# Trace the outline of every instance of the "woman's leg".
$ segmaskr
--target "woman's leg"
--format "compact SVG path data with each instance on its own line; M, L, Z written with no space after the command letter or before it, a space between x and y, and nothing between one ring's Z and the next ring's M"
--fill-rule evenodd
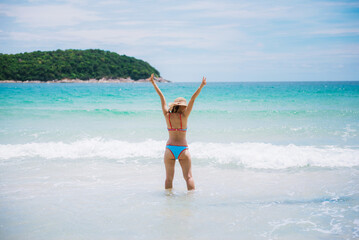
M185 150L180 154L179 161L182 168L183 176L187 184L187 189L190 190L194 190L195 188L194 181L192 176L191 165L191 158L190 154L188 150Z
M166 171L165 189L169 189L172 188L172 184L174 176L175 168L175 160L171 152L168 148L166 148L164 156L164 160Z

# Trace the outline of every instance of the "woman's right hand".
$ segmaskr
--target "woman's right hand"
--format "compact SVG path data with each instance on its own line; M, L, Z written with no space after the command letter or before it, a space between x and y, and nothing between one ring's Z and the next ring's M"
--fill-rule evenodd
M205 84L206 86L206 79L207 78L203 77L201 85L203 87Z

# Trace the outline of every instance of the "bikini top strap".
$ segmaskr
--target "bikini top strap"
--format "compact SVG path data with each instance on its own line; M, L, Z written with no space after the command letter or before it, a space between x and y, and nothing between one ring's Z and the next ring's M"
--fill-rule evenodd
M181 117L181 113L180 116L180 120L181 128L182 130L182 124Z
M170 119L170 111L169 114L169 119L170 127L172 130L172 127Z

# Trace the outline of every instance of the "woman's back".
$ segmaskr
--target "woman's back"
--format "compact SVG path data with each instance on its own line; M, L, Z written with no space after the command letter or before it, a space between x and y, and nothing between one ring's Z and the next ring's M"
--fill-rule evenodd
M167 143L168 144L176 144L187 145L186 137L187 125L187 120L188 118L181 113L174 113L168 112L168 114L166 114L166 118L167 126L169 134L169 139Z

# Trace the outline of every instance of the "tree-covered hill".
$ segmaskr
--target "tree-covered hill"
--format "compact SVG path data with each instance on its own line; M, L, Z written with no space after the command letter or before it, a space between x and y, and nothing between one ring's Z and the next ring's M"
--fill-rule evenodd
M139 79L148 78L153 73L160 78L160 73L147 62L131 57L124 55L120 55L116 53L97 49L79 50L71 50L41 51L37 51L28 53L10 54L0 54L0 80L39 80L43 81L66 78L88 80L86 79L114 78L125 78L129 77L135 80Z

